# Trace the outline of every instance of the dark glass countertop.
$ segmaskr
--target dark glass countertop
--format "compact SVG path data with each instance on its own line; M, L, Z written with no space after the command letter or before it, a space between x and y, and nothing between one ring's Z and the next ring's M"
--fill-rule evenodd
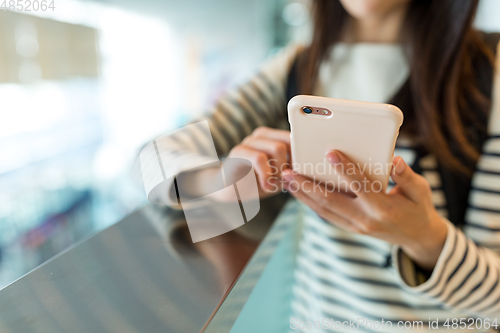
M286 199L285 194L274 198L261 201L261 209L257 217L240 228L214 238L192 244L182 211L154 205L145 206L109 228L81 242L45 263L0 291L0 333L57 332L218 332L229 331L233 325L259 276L244 280L242 290L234 300L228 301L228 296L240 282L243 269L248 270L249 261L268 231ZM216 215L199 208L201 217L216 219Z

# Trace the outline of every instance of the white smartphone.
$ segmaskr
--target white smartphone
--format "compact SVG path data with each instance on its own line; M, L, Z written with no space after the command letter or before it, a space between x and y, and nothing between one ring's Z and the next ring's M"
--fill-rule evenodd
M291 129L291 139L292 169L298 173L320 181L327 181L338 185L339 178L335 170L327 160L325 154L334 149L338 150L348 157L372 182L381 186L380 190L385 191L387 187L390 175L396 140L403 121L403 115L400 109L393 105L345 100L313 96L299 95L292 98L288 104L288 116ZM350 172L347 167L342 172Z

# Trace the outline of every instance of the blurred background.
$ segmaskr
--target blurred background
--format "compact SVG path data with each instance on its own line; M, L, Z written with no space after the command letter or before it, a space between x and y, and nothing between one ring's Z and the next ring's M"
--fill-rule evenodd
M180 126L203 112L224 92L249 77L264 60L292 41L306 42L309 35L308 0L182 0L117 0L89 1L53 0L45 10L22 12L0 10L0 289L45 261L82 239L117 222L130 212L147 203L143 188L131 176L135 158L143 145L163 133ZM482 0L476 23L479 28L489 31L500 31L500 0Z

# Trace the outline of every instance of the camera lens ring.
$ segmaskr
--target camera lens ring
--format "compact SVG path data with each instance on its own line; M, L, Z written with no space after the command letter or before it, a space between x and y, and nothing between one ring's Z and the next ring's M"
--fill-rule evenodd
M311 114L313 112L312 108L308 107L305 107L301 110L303 110L303 112L307 114Z

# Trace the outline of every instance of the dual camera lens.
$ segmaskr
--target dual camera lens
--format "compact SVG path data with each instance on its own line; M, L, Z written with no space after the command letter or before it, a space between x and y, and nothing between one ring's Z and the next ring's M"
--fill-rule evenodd
M320 115L325 116L330 116L332 113L327 109L321 108L317 108L305 106L302 108L303 113L308 114Z

